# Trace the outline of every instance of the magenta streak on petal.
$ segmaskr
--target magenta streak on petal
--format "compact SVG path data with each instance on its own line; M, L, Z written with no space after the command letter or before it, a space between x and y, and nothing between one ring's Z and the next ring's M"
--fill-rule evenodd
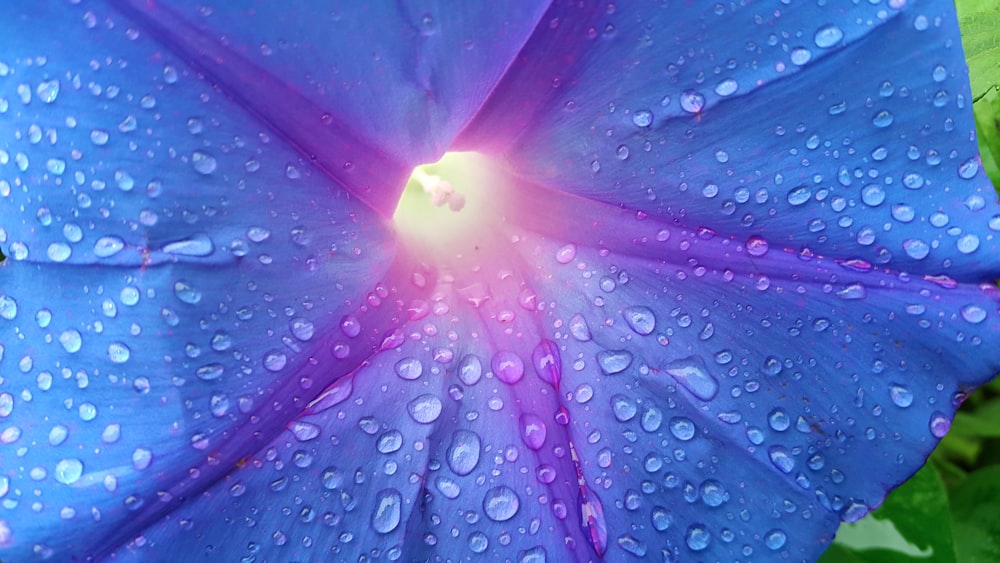
M204 74L208 82L225 93L253 117L271 128L332 179L384 217L391 217L406 179L415 163L403 163L377 147L375 143L363 136L364 124L349 124L338 121L328 109L321 108L302 95L290 85L278 79L196 28L187 21L154 1L123 0L114 4L119 10L139 23L169 49Z

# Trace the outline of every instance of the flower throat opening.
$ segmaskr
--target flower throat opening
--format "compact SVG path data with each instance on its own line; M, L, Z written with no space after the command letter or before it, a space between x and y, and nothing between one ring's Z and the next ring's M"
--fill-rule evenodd
M474 152L460 153L446 153L437 163L422 165L415 168L407 183L393 216L393 220L397 230L407 244L433 253L444 252L449 253L460 252L481 236L485 222L489 219L488 207L483 189L488 181L488 159Z

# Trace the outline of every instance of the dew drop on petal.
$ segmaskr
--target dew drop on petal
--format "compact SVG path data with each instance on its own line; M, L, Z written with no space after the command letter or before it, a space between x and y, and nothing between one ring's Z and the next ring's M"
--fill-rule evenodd
M197 172L201 174L206 175L213 173L217 167L217 162L214 157L207 153L199 151L195 151L192 155L191 160L192 165Z
M483 508L486 515L492 520L496 522L503 522L509 520L515 516L519 508L520 501L518 496L513 490L506 486L501 485L488 490L483 501Z
M82 345L82 338L80 332L74 329L64 331L60 334L59 339L61 345L67 352L72 353L79 351Z
M524 367L523 360L516 353L508 351L501 351L494 355L491 365L492 370L495 376L503 382L509 384L514 384L521 380L524 374Z
M844 36L843 32L838 26L830 24L832 25L826 25L818 29L814 36L814 41L817 46L823 48L828 48L833 46L840 42Z
M774 529L766 533L764 537L765 545L770 549L776 551L780 549L785 545L787 538L786 534L782 530Z
M473 354L469 354L462 358L459 364L458 374L461 381L466 385L471 386L476 384L480 379L482 375L482 364L479 358Z
M987 312L980 306L973 304L965 305L961 310L961 315L963 319L972 324L978 324L984 321L987 316Z
M406 407L411 417L418 423L427 424L431 423L438 419L442 411L443 406L441 400L436 396L429 394L423 394L410 401Z
M120 238L116 236L105 236L100 238L95 242L93 251L95 256L102 258L110 257L121 251L124 247L124 241Z
M623 372L631 365L633 358L632 354L626 350L603 350L597 353L596 358L601 369L606 375L614 375Z
M639 110L634 113L632 117L632 121L635 126L640 127L648 127L652 125L653 121L653 116L652 112L645 110Z
M689 90L682 93L680 97L680 104L683 110L690 113L698 113L703 110L705 103L705 99L703 95L695 91Z
M913 394L907 387L897 384L892 384L889 388L890 397L893 403L897 406L903 408L909 407L913 401Z
M59 461L56 465L54 473L55 480L65 484L70 485L76 482L81 478L83 471L83 464L79 459L72 458Z
M702 401L710 401L717 395L719 384L715 377L710 374L701 358L694 356L671 362L662 369L672 377L682 386Z
M669 423L669 428L674 437L682 441L689 441L695 436L696 428L693 421L685 417L673 417Z
M699 552L707 549L710 542L710 535L706 527L700 524L692 524L687 530L685 536L685 541L687 545L692 551Z
M941 439L948 433L951 423L947 416L939 411L932 414L929 423L929 427L932 434L935 438Z
M481 441L479 435L469 430L456 430L452 436L451 443L447 451L447 460L449 468L458 476L464 476L470 474L477 466L480 458L481 446Z
M640 335L648 335L652 333L655 328L655 317L653 311L647 307L643 306L633 306L627 308L623 311L623 315L629 327L636 333Z
M556 253L556 261L561 264L568 264L576 257L577 248L575 244L569 243L561 247Z
M419 378L423 371L423 367L420 361L416 358L408 357L400 360L394 365L395 373L401 378L405 380L414 380Z
M543 420L537 415L530 413L521 414L519 421L522 439L529 449L538 451L544 444L547 433L547 429Z
M401 520L402 495L395 489L386 489L379 492L375 498L375 505L371 520L371 526L378 533L384 534L389 533L397 528Z

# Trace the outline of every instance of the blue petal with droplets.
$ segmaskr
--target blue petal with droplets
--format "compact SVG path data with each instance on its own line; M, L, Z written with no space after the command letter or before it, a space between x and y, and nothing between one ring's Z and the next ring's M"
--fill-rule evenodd
M706 3L614 11L578 4L556 6L490 100L459 141L464 146L491 145L504 152L521 174L538 182L673 220L692 228L704 226L735 238L765 237L771 245L803 253L863 261L879 266L972 279L1000 273L993 189L979 165L965 64L952 1L932 1L782 6L759 4L735 7Z

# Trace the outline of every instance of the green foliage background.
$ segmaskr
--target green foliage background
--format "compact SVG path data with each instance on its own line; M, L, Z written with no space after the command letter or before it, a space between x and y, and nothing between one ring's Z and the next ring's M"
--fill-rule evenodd
M995 563L1000 562L1000 378L970 396L957 414L950 431L922 469L889 496L881 507L856 524L842 524L832 545L819 563ZM996 187L1000 188L1000 28L1000 0L956 0L971 81L979 145L984 168Z

